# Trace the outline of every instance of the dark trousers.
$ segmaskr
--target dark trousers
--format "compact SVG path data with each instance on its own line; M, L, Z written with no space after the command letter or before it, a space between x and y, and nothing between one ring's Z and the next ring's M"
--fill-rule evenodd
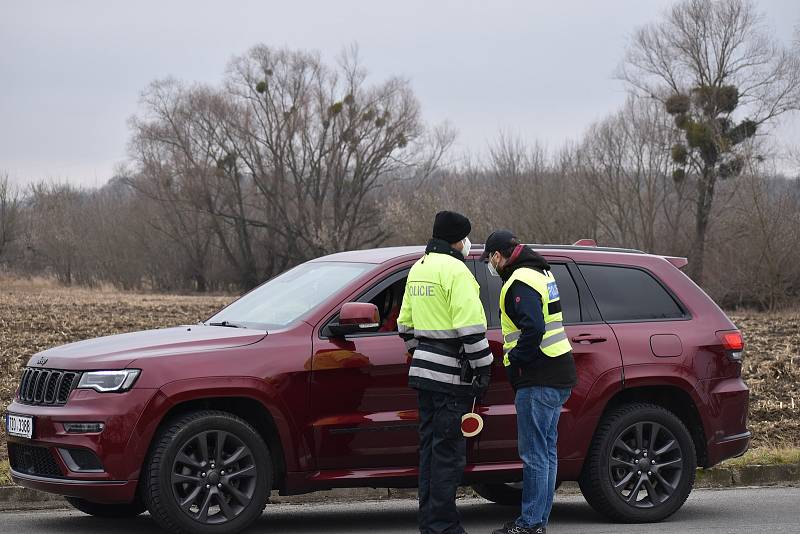
M466 461L466 453L465 440L461 431L461 417L471 409L472 399L436 392L420 390L418 394L419 410L420 459L419 472L419 507L418 520L420 532L424 534L459 534L464 532L455 503L456 491L461 481Z

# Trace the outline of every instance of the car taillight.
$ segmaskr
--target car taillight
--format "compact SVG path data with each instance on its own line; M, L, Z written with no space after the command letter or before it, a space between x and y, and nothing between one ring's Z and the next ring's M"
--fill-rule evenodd
M729 357L731 359L735 361L741 361L742 359L744 343L742 334L738 331L728 331L726 332L718 332L718 335L721 341L722 345Z

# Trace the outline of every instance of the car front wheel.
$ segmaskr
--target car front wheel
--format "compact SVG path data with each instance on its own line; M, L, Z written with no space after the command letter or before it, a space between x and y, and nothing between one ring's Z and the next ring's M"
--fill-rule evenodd
M272 471L269 450L261 437L251 425L237 416L222 411L197 411L182 416L167 423L157 437L145 473L144 499L152 516L165 529L174 533L228 534L238 532L246 528L260 516L266 504L269 490L272 486Z
M616 521L630 523L659 522L674 513L682 506L692 489L695 480L696 462L695 448L690 434L683 422L671 412L656 405L637 403L618 408L604 417L596 433L579 482L583 494L589 504L597 511Z

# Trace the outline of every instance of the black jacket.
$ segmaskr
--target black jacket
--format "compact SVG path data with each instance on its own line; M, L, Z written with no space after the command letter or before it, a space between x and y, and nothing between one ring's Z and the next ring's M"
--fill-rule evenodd
M508 290L505 297L505 309L509 317L522 331L516 346L509 353L510 366L506 368L509 375L509 379L515 390L525 387L536 386L546 386L558 388L572 388L577 381L574 359L571 351L558 357L549 357L542 352L539 347L545 331L545 325L541 297L533 288L519 281L515 281ZM509 258L509 263L499 272L504 282L508 280L517 268L532 268L542 273L551 268L546 260L527 246L523 246Z

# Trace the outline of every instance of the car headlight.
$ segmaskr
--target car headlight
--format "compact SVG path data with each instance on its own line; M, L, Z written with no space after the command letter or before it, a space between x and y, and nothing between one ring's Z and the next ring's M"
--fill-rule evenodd
M83 372L79 382L77 388L82 389L93 389L99 392L120 392L129 390L140 374L140 370L136 369L127 369L123 370L97 371Z

